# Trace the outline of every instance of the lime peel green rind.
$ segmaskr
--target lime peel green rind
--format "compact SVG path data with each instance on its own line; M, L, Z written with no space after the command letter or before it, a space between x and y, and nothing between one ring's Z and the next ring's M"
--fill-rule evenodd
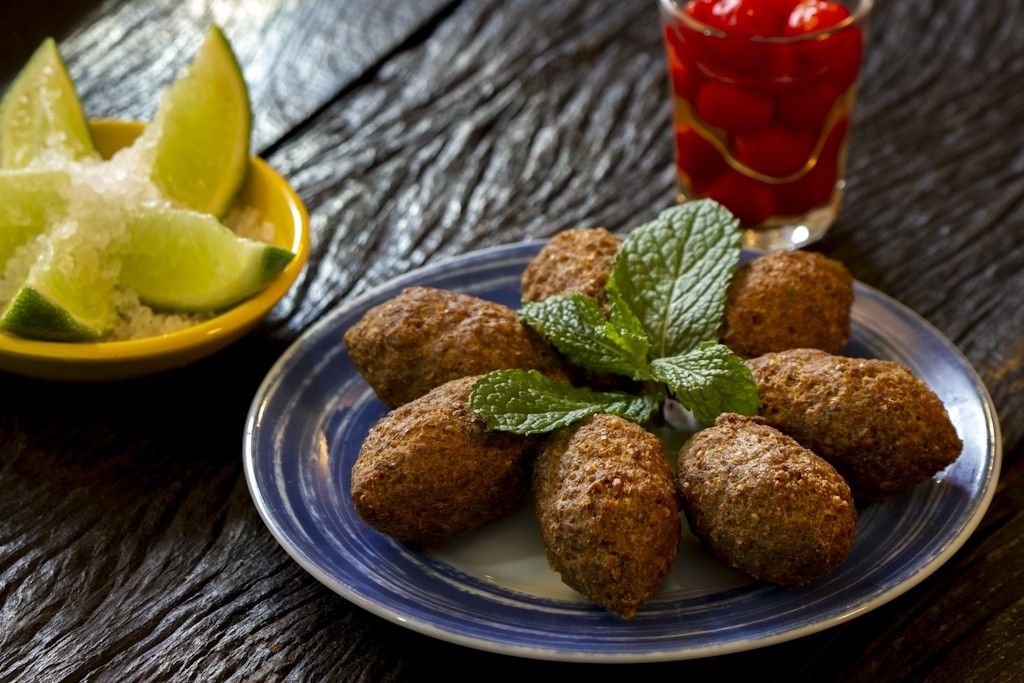
M239 237L208 214L172 209L150 209L141 212L130 221L128 244L121 268L121 282L124 287L136 291L143 303L158 309L188 312L205 312L223 309L251 296L276 277L295 256L291 252L277 247Z
M248 168L251 125L251 109L246 85L239 65L230 45L220 29L215 26L210 29L199 52L183 77L170 86L162 97L155 123L158 133L152 175L153 180L165 195L180 205L221 217L225 215L245 181Z
M276 246L267 246L263 254L261 269L261 288L273 281L296 256L293 252Z
M0 167L10 169L26 167L42 153L48 151L58 152L72 159L79 159L95 154L89 127L73 84L53 38L48 38L41 44L15 79L0 103Z
M79 321L65 309L48 298L29 285L25 285L18 292L0 318L0 329L26 337L50 341L74 342L100 340L103 336L102 332Z

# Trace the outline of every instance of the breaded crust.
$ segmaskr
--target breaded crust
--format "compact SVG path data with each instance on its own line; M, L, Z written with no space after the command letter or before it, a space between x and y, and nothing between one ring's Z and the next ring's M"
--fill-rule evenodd
M578 425L555 433L534 466L534 489L537 515L549 563L567 585L606 609L625 618L633 616L641 604L653 595L670 571L675 560L681 529L678 505L669 466L659 439L635 424L613 415L598 415Z
M721 340L740 356L753 357L769 352L795 348L819 348L836 354L844 348L850 337L850 312L853 300L853 278L843 264L817 253L798 251L774 253L757 258L737 269L729 287ZM604 288L610 275L621 238L601 228L580 228L557 233L528 265L522 277L521 286L524 300L538 301L557 294L580 292L596 298L602 305L608 304Z
M858 499L873 500L899 493L928 478L954 461L962 451L962 444L940 399L904 366L896 362L832 356L819 350L800 349L768 354L747 362L758 384L762 405L761 414L773 425L830 462L846 479Z
M540 301L551 296L568 293L582 293L594 298L603 305L607 303L605 287L613 266L615 256L622 239L603 228L579 228L564 231L553 236L541 251L526 267L521 280L522 295L525 300Z
M351 360L385 405L396 407L423 395L435 387L454 379L510 368L535 369L558 379L566 379L561 360L543 338L520 322L515 312L502 305L459 293L426 287L409 287L397 296L371 309L343 336Z
M477 377L467 377L447 383L389 413L370 430L352 470L352 500L357 511L364 520L381 532L402 540L427 544L439 544L477 528L513 510L523 502L529 487L528 458L538 440L507 433L486 430L485 420L468 407L468 398Z
M721 335L721 341L741 357L754 357L770 352L796 348L817 348L833 353L840 353L850 338L850 313L853 300L853 280L847 269L840 263L817 253L796 251L774 253L757 258L737 270L728 290L725 317Z
M761 418L749 418L733 414L722 414L713 427L698 432L680 451L677 480L690 529L721 561L757 579L782 585L802 585L831 571L845 559L852 548L857 517L851 490L832 466L779 431L767 426Z
M578 228L564 231L553 236L541 251L527 266L521 279L521 289L524 300L539 301L558 294L582 293L596 299L603 308L607 306L606 284L610 276L621 238L603 228ZM625 377L598 373L567 363L567 368L571 379L574 383L608 391L635 391L637 386Z

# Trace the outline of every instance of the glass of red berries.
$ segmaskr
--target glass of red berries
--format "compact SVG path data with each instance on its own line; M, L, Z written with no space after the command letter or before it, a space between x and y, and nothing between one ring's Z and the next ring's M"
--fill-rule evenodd
M677 174L685 197L710 197L728 207L745 225L744 246L765 250L796 248L821 238L836 217L843 196L846 147L871 0L660 0L672 95Z

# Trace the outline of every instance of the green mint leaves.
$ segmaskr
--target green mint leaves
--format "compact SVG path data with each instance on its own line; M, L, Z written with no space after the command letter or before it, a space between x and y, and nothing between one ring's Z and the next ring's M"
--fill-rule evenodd
M569 294L551 297L541 302L528 302L520 309L520 317L526 323L541 332L558 351L578 365L596 372L624 375L638 380L651 378L647 363L648 339L638 320L632 314L619 310L609 321L594 299L582 294ZM623 307L613 303L613 310Z
M470 397L470 408L486 416L488 428L522 434L542 433L566 426L592 415L600 413L611 413L632 421L642 423L649 419L665 396L659 394L638 396L622 392L598 392L588 389L574 387L547 377L534 370L514 370L493 371L476 382Z
M667 209L654 220L634 230L626 237L616 257L608 289L617 293L641 321L650 341L653 356L662 357L685 353L703 341L717 341L724 311L726 291L740 254L739 221L722 206L711 200L700 200Z
M620 246L606 290L609 302L607 314L593 298L578 293L555 296L540 302L526 302L519 313L522 320L545 336L570 362L594 372L620 375L645 382L645 394L637 396L621 392L596 392L546 378L535 371L506 370L489 373L475 384L470 400L471 408L486 416L489 428L526 434L550 431L598 413L612 413L640 423L648 420L665 396L660 383L701 422L709 425L722 411L754 415L760 407L756 384L748 367L726 347L716 342L724 313L727 289L740 254L739 223L725 208L710 200L701 200L666 209L656 219L633 230Z
M756 414L759 407L757 387L750 370L743 361L722 344L705 342L695 349L674 357L654 359L651 366L653 377L666 385L679 402L693 413L699 422L710 425L721 412L734 412L747 415Z

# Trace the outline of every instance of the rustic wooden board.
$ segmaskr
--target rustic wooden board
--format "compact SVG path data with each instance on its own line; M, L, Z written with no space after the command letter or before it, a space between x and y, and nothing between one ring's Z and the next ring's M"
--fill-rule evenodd
M877 9L854 138L846 209L821 249L846 261L857 277L890 293L928 317L963 349L983 374L1002 416L1008 456L999 492L980 529L950 562L910 593L849 624L791 643L729 657L632 669L560 665L499 657L431 640L371 616L321 587L285 555L259 521L240 475L240 441L245 410L261 376L289 341L336 304L403 271L471 249L546 234L581 223L624 228L650 217L674 199L669 120L655 3L477 0L446 8L381 57L352 66L367 38L287 40L287 27L321 28L338 3L294 3L262 20L257 2L223 19L255 84L261 144L273 143L270 161L293 179L313 213L314 253L300 284L261 330L215 358L164 376L106 386L61 386L3 377L0 401L0 679L166 679L457 680L496 675L684 676L865 680L1013 679L1024 667L1024 460L1020 456L1024 431L1024 169L1022 1L941 3L882 2ZM110 101L108 114L129 115L149 111L156 87L193 47L195 27L208 21L188 3L111 5L86 18L66 43L90 109ZM315 89L317 104L301 111L289 109L291 87ZM247 27L257 25L276 56L260 55ZM332 86L315 85L323 70L339 75ZM148 77L134 70L161 55ZM113 48L100 49L100 36L118 36Z
M330 101L382 59L397 50L418 31L443 17L451 0L423 0L416 2L374 2L365 0L338 2L310 2L306 0L256 0L244 2L180 2L176 0L133 1L108 0L87 16L60 44L89 116L100 117L151 119L161 90L193 57L207 28L214 23L221 25L236 51L249 85L254 112L253 147L262 151Z

